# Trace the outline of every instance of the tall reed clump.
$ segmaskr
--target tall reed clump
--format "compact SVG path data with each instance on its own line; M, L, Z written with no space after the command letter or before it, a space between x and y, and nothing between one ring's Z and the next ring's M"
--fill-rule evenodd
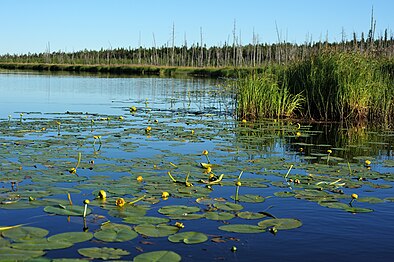
M307 60L294 64L287 69L287 74L289 89L295 92L305 92L306 99L305 112L307 117L322 120L360 121L369 120L389 121L394 108L394 91L390 82L389 74L382 69L382 62L376 58L358 53L342 52L325 52L314 56Z
M239 118L244 119L274 118L287 117L291 117L301 108L304 98L301 94L291 94L287 86L288 86L287 81L283 72L278 70L275 73L270 70L266 70L260 74L252 74L244 78L242 78L236 83L237 87L237 114Z

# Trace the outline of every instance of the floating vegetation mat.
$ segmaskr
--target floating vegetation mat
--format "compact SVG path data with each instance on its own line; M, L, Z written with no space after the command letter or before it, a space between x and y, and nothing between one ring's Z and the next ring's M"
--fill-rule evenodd
M209 260L232 257L235 251L240 253L249 240L257 241L254 235L265 236L264 245L269 246L268 237L291 238L291 232L303 233L303 227L309 226L300 214L290 211L307 203L318 213L324 210L334 216L372 216L377 205L392 205L394 197L392 188L394 180L392 170L394 159L375 152L391 151L391 136L381 136L377 133L369 134L368 141L353 140L338 145L321 140L322 130L289 122L265 121L250 123L226 118L211 109L210 113L183 110L165 110L151 106L148 101L137 102L133 105L119 107L119 115L103 115L75 112L44 114L23 112L18 119L3 119L0 123L0 260L32 260L39 258L56 261L61 258L88 259L119 259L139 261L177 261L204 256ZM210 252L210 245L222 253ZM206 249L208 257L199 253ZM372 141L375 136L384 141Z

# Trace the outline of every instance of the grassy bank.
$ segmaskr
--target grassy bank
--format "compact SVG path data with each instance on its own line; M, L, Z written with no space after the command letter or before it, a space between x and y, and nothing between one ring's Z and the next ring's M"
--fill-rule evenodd
M202 68L200 67L173 67L161 66L139 65L86 65L64 64L29 63L8 63L2 62L0 64L0 68L11 70L24 70L43 71L56 72L60 71L71 72L107 73L113 74L135 76L142 76L149 75L170 77L177 76L191 76L202 77L219 78L221 77L230 78L242 76L246 76L256 69L248 68L222 67L221 68L207 67Z
M254 119L264 117L301 117L318 120L351 121L377 121L386 123L394 121L394 59L390 60L353 52L344 52L333 51L321 53L299 62L284 66L274 66L268 67L262 72L237 81L238 95L238 118Z

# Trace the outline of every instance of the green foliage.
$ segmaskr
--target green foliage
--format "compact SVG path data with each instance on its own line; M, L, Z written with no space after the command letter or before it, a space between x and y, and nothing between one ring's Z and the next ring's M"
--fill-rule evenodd
M288 117L294 116L301 107L304 100L302 93L295 94L291 94L285 76L282 71L274 71L268 70L259 75L253 74L238 81L237 86L238 86L237 103L238 104L237 113L240 118L245 119L273 118Z

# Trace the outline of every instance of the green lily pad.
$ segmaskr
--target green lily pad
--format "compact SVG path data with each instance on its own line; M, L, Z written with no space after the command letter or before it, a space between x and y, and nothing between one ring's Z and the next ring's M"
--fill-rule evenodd
M267 216L265 214L257 213L247 211L245 212L241 212L237 213L237 216L244 219L260 219Z
M132 230L130 226L125 225L121 224L109 223L102 226L101 225L101 229L94 234L94 237L102 241L109 242L122 242L130 240L135 238L139 235L134 231Z
M247 194L243 195L239 195L238 201L242 202L253 203L261 203L265 201L265 198L259 195ZM234 195L230 197L235 200L235 196Z
M169 205L171 206L166 206L159 209L158 212L164 215L178 215L188 213L194 213L200 211L200 208L198 207L193 206L175 205Z
M0 260L5 261L23 261L43 256L45 255L45 252L41 250L40 251L28 250L22 250L9 247L0 247Z
M38 251L45 250L49 250L62 249L70 247L74 244L70 242L49 241L45 238L41 238L43 239L33 239L28 241L20 242L13 243L11 246L12 248L24 250L34 250Z
M289 197L293 197L295 194L294 192L280 191L276 192L273 194L278 197L285 198Z
M61 242L78 243L87 241L93 238L93 234L89 232L64 232L66 233L61 233L48 237L48 241L55 242Z
M184 232L175 234L168 237L168 240L175 243L182 242L186 244L195 244L202 243L208 240L208 239L207 235L204 234L199 232L195 232L189 231L191 232Z
M149 252L141 254L135 257L134 258L133 262L177 262L181 261L181 256L176 253L172 251L152 251L154 252Z
M145 235L151 237L162 237L171 235L176 233L179 229L178 227L167 225L162 225L164 224L158 225L144 224L140 224L135 227L135 231L136 231L140 234Z
M33 227L26 226L22 227L14 228L1 232L4 237L12 239L14 241L20 242L33 240L37 239L41 239L43 238L49 233L48 230L36 227Z
M381 199L376 197L359 197L357 200L357 202L369 203L374 204L378 203L382 203L385 201Z
M84 248L78 249L78 253L86 257L106 260L111 259L119 259L123 256L131 254L127 251L122 249L111 248L105 247L100 248L96 247L91 247L93 248Z
M135 217L127 217L123 219L123 222L131 224L161 224L168 223L170 219L166 218L149 216L137 216Z
M219 229L224 231L238 233L259 233L266 232L265 229L256 225L242 224L230 224L228 225L223 225L219 227Z
M344 210L351 213L366 213L373 212L373 210L368 208L354 207L348 207Z
M297 228L302 226L302 222L299 220L291 218L278 218L274 219L270 219L264 220L259 222L258 225L263 228L266 229L270 227L274 227L279 230L287 230Z
M206 212L204 217L210 220L229 220L235 217L235 215L231 213L225 212Z
M243 209L243 206L239 204L228 202L224 202L226 203L215 203L214 206L215 207L218 209L220 209L226 211L238 211Z
M60 205L56 206L46 206L44 209L45 212L58 215L67 216L83 216L84 208L84 206L70 205ZM87 210L86 215L90 214L93 211L89 208L87 208Z

